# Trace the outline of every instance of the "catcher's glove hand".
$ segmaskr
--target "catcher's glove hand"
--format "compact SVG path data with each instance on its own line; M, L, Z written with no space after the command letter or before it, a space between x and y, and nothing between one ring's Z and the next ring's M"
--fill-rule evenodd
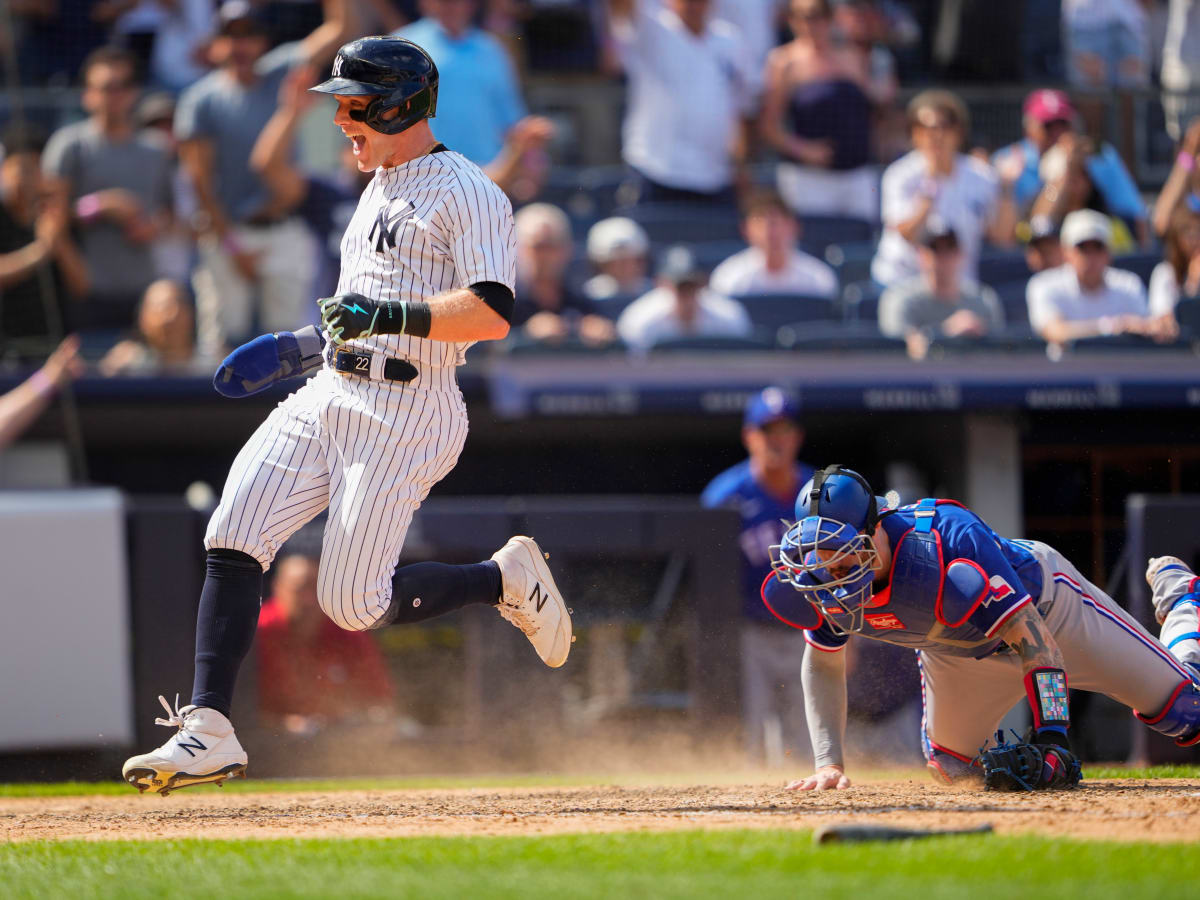
M357 293L350 292L318 299L323 327L330 340L339 345L353 339L369 337L375 334L375 328L380 312L380 305L373 300Z
M1080 763L1069 748L1055 743L1032 743L1027 740L1010 744L1004 741L1003 731L996 731L996 746L980 751L980 763L984 771L985 789L1002 791L1064 789L1076 788L1082 777Z

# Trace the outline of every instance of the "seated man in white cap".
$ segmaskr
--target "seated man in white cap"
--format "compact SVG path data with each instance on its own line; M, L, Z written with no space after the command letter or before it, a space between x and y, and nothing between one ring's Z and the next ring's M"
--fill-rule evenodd
M626 217L610 217L597 222L588 231L586 246L587 258L597 273L583 284L583 291L591 300L604 301L620 296L637 297L649 291L654 285L648 273L649 259L649 239L641 225Z
M1136 334L1164 341L1174 338L1174 321L1149 316L1145 286L1135 273L1110 267L1112 230L1109 219L1095 210L1074 211L1065 218L1061 232L1061 241L1066 261L1064 265L1038 273L1029 281L1026 296L1030 324L1035 332L1049 343L1060 344L1078 339L1103 335Z

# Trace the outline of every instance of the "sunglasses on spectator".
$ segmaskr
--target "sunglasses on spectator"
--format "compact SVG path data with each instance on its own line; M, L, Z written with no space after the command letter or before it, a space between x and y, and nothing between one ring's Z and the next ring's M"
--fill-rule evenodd
M1076 245L1076 249L1086 254L1101 253L1108 253L1108 247L1102 241L1094 240L1087 240Z
M87 85L88 89L104 93L115 93L129 90L134 87L134 83L129 80L122 80L120 81L102 82L97 84Z
M794 20L808 22L828 20L829 16L824 13L819 11L811 11L804 13L792 13L790 17Z
M922 112L917 115L914 122L915 126L930 131L938 130L945 131L954 130L958 128L958 123L955 119L944 116L940 116L935 113L926 113Z

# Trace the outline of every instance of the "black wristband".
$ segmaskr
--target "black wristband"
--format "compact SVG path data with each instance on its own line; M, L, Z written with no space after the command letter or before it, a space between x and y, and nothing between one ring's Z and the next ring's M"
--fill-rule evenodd
M406 323L402 333L420 338L427 338L431 329L431 309L428 303L424 301L402 301L406 308Z
M423 301L386 301L380 303L380 314L374 320L374 334L403 334L423 338L427 337L431 328L431 310L429 304Z

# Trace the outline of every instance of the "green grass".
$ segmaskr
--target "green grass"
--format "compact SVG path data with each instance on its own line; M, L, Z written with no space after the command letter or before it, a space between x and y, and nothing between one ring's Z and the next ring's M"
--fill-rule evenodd
M687 831L519 838L439 838L247 841L81 842L22 844L0 847L0 883L5 897L162 897L180 893L189 897L508 897L635 898L868 896L872 898L1055 897L1119 898L1188 896L1200 878L1200 848L1194 845L1112 844L1029 838L966 837L880 844L814 846L806 832L766 831Z
M656 774L491 775L437 777L301 779L235 779L219 789L210 785L189 788L188 792L221 790L232 792L330 792L348 790L442 790L459 789L579 787L605 785L638 786L782 782L799 773L740 771ZM35 797L133 794L132 789L120 781L90 782L69 781L53 783L0 783L0 797ZM1087 780L1130 778L1136 779L1179 778L1200 780L1200 764L1175 764L1138 768L1085 765L1084 773ZM925 779L924 769L851 772L861 782L877 780Z

